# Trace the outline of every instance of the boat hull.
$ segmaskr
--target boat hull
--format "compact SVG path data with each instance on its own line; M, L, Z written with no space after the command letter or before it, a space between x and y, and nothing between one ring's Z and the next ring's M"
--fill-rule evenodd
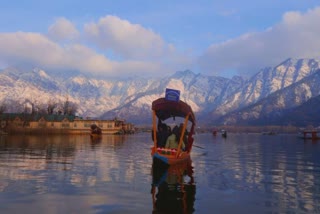
M95 134L91 133L90 136L92 139L97 139L102 138L102 135L100 134Z
M168 165L175 165L183 162L187 162L191 160L190 157L190 153L182 151L177 155L175 151L171 149L157 148L156 150L153 146L151 149L151 154L152 156L154 161L160 161L165 164Z

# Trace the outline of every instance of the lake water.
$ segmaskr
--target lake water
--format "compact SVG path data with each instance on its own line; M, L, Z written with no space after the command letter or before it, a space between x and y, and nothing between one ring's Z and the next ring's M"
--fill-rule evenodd
M215 137L210 134L195 134L195 142L190 165L183 166L183 169L153 170L150 149L152 144L149 133L142 133L133 135L122 136L104 135L100 141L91 141L89 136L0 136L0 213L136 213L320 213L320 142L305 141L294 135L229 134L226 140L220 136Z

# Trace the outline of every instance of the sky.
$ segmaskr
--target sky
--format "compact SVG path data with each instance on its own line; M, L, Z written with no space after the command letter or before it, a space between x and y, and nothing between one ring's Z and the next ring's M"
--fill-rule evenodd
M57 0L53 1L35 0L24 1L12 0L2 0L0 10L0 68L14 67L28 69L39 68L49 72L81 72L85 74L107 78L128 77L133 76L140 77L169 75L177 71L190 70L196 73L218 76L231 77L235 75L250 76L267 67L274 67L289 58L311 58L320 59L320 0L262 0L258 1L248 0L163 0L159 1L143 0L119 0L115 1L107 0L86 1L80 0Z

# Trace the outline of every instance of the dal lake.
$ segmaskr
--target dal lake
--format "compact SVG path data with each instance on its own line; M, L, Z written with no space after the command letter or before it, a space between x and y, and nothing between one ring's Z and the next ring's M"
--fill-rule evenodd
M320 142L305 141L292 134L265 135L259 134L238 134L228 133L228 137L214 136L209 133L196 134L191 158L192 162L178 169L153 169L150 148L152 144L150 133L139 133L132 135L103 135L100 140L92 140L87 135L56 135L46 136L12 135L0 136L0 213L153 213L320 213Z

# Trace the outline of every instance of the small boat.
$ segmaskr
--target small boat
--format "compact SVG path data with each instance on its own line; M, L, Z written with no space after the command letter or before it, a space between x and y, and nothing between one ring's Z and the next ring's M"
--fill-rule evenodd
M218 133L217 129L213 129L212 132L213 136L217 136L217 131Z
M320 132L316 130L305 130L301 132L300 132L298 136L300 136L298 137L306 140L310 139L313 140L319 140L320 138Z
M225 130L221 130L221 133L222 137L227 138L227 131Z
M262 135L274 135L278 134L274 131L270 131L266 132L262 132Z
M91 130L90 136L92 139L101 138L102 136L102 132L101 128L100 128L95 124L93 124L90 126Z
M151 154L153 158L153 161L160 161L168 165L173 165L185 161L190 160L190 154L192 150L193 141L194 141L193 137L195 125L195 117L191 107L186 103L180 100L176 95L180 95L179 91L171 89L166 89L166 95L164 98L160 98L152 102L152 115L153 127L152 136L154 143L153 147L151 149ZM179 138L177 141L178 145L177 148L168 148L164 147L164 145L160 143L158 132L159 124L163 124L162 122L170 118L176 118L177 116L185 121L181 125L179 133ZM188 125L191 126L189 131L186 130ZM185 145L185 148L182 146Z

